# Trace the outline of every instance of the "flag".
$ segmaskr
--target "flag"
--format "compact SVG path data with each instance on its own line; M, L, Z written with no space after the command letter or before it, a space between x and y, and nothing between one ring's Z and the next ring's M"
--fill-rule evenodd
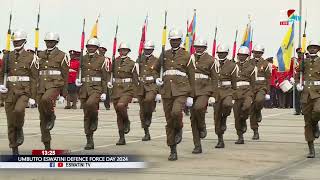
M91 33L90 38L97 38L98 36L98 24L100 15L99 14L98 18L97 18L95 23L92 29Z
M294 33L294 24L293 22L291 27L290 27L285 35L281 45L277 53L278 69L279 72L285 72L290 70L291 59L293 51Z
M193 46L194 41L196 36L195 30L196 26L196 10L194 10L194 14L193 18L191 22L187 28L187 33L184 45L185 45L185 47L186 51L187 51L191 54L192 54L196 51L195 50Z
M252 39L251 37L252 35L251 24L249 24L251 23L247 24L246 29L244 33L242 42L241 46L245 46L249 48L250 50L250 43Z
M146 16L142 29L141 39L140 42L138 54L140 57L142 54L143 50L146 39L147 26L148 22L148 16Z

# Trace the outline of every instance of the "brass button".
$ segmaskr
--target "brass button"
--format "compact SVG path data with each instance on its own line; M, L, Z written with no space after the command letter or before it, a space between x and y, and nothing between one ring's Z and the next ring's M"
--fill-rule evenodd
M48 63L48 60L45 62Z
M309 74L309 77L311 77L311 74Z
M310 87L307 88L310 89Z
M48 79L44 78L45 81Z
M17 84L13 83L13 87L14 86Z
M18 62L15 62L16 65Z
M86 76L89 77L89 75Z
M14 69L15 72L17 69Z
M172 82L172 80L169 81Z
M312 71L312 68L309 69Z
M118 67L119 70L121 67Z
M45 68L48 68L46 65Z
M90 71L90 69L87 70Z
M92 63L89 62L88 64L90 65Z
M143 71L146 72L146 70Z

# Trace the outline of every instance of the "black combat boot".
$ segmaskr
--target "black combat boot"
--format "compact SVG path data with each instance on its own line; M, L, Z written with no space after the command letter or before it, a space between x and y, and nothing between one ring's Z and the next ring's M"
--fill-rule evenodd
M171 145L170 148L171 152L170 150L170 154L168 158L169 161L176 161L178 158L176 149L176 145Z
M206 128L202 128L204 129L200 129L199 135L201 139L205 138L207 136L207 132Z
M309 151L309 155L308 153L307 158L315 158L315 152L314 145L313 141L309 141L308 143Z
M24 136L23 129L21 128L17 128L16 137L16 142L17 146L19 146L23 144L24 140Z
M86 135L87 143L85 147L83 148L86 150L90 150L94 149L94 147L93 134L89 134L91 135Z
M142 139L142 141L147 141L151 140L150 133L149 132L149 128L147 127L144 128L145 135Z
M218 142L216 146L214 147L217 148L224 148L225 147L223 137L223 135L218 135Z
M125 134L123 130L121 131L119 131L119 137L120 137L117 143L115 144L118 145L125 145L126 143L124 134Z
M52 129L54 126L56 118L56 116L53 112L52 114L48 116L48 121L46 127L47 130L52 130Z
M254 130L254 136L253 134L252 140L259 140L259 134L258 129L254 129L253 132Z
M244 144L244 141L243 134L239 134L241 135L238 135L238 140L234 143L237 144Z
M13 147L12 150L12 155L19 155L19 152L18 147Z
M182 128L177 130L176 131L175 140L176 144L179 144L182 140Z
M194 154L198 154L202 153L202 149L201 145L202 144L198 145L195 146L193 151L191 152Z
M51 150L51 145L49 140L48 142L44 142L45 150Z

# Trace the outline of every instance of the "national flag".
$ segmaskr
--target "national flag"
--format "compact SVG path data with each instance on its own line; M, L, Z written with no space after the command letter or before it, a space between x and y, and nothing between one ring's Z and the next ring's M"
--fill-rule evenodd
M148 22L148 15L147 15L144 22L142 29L141 39L140 42L138 54L140 57L142 54L143 50L146 39L147 28Z
M91 33L90 38L97 38L98 36L98 24L100 16L99 14L98 18L97 18L95 23L92 29Z
M194 41L196 37L196 31L195 33L196 27L196 10L194 10L194 13L193 18L191 22L187 28L187 33L185 41L185 47L186 51L190 52L190 54L193 54L195 51L194 46L193 48Z
M251 23L247 24L243 37L242 43L241 46L245 46L249 48L250 50L250 43L252 39L251 35L252 36L251 24L249 24Z
M285 72L290 70L291 59L293 51L294 37L294 24L293 22L291 27L290 27L285 35L281 45L277 53L278 69L279 72Z

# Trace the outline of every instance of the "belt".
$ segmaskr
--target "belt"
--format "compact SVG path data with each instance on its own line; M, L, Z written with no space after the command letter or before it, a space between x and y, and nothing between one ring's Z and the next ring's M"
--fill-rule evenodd
M237 87L242 86L249 86L250 84L250 82L244 81L240 81L236 83Z
M311 85L319 86L320 85L320 81L304 81L304 85L310 85L313 86Z
M166 70L163 74L163 76L170 75L185 76L183 77L187 76L187 74L178 70Z
M113 78L113 82L118 83L127 83L132 82L132 78L126 78L122 79L118 78Z
M101 82L101 77L86 77L82 78L82 81L85 82Z
M7 80L10 82L20 82L18 81L22 82L26 82L30 81L30 77L28 76L8 76Z
M41 75L61 75L61 71L57 70L42 70L38 73Z
M209 79L209 76L204 74L199 73L195 73L195 79Z
M139 80L142 81L154 81L154 77L152 76L148 76L146 77L139 77Z
M257 77L256 80L258 81L262 81L266 80L265 77Z
M222 86L230 86L231 85L231 81L221 81L220 84Z

